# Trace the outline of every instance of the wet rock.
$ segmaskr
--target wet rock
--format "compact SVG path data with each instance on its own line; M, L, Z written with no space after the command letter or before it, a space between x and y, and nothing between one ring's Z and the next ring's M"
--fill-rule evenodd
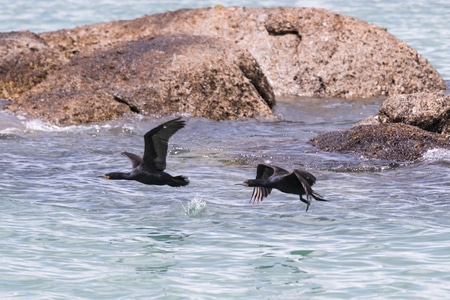
M387 123L387 124L355 126L349 129L324 133L317 136L310 140L311 144L322 150L330 152L349 153L362 156L365 158L371 158L398 161L412 161L418 159L428 150L436 148L441 148L450 149L450 138L442 135L426 131L414 126L397 123Z
M70 62L52 74L43 82L10 104L7 108L30 118L42 118L61 125L86 123L110 120L130 112L157 115L180 113L188 113L196 117L203 117L219 120L271 115L271 109L275 103L273 90L255 60L248 51L243 50L221 39L202 36L158 36L120 44L110 49L102 51L83 52L72 57Z
M418 93L407 95L397 95L388 97L383 103L379 111L378 116L381 123L402 123L417 126L425 130L438 133L446 134L450 134L450 95L446 95L441 92L436 92L434 93Z
M0 98L4 98L9 99L16 98L36 85L44 80L48 74L54 71L62 64L59 53L53 51L39 35L26 31L16 32L0 33Z
M363 125L376 125L380 124L380 122L378 116L370 116L358 122L351 127L353 127Z
M322 150L343 153L350 152L368 158L374 158L401 161L415 160L423 155L425 151L436 148L450 149L450 96L440 92L433 93L419 93L407 95L396 95L388 97L383 103L377 116L370 117L355 124L351 129L340 131L325 133L314 138L310 142Z
M388 123L376 125L361 125L345 130L329 132L321 134L313 138L310 142L313 145L324 151L355 154L368 159L378 159L398 161L412 161L421 157L428 150L436 148L450 149L450 137L426 131L414 126L398 123Z
M175 34L188 34L214 36L229 40L238 46L251 52L267 77L276 94L354 98L359 97L371 97L381 95L407 94L424 91L438 91L446 88L444 81L427 60L409 46L389 33L385 29L359 20L322 9L308 8L249 8L216 6L218 7L191 10L187 9L142 17L134 20L103 23L41 34L42 38L56 51L68 59L75 53L110 48L114 43L135 40L145 36Z

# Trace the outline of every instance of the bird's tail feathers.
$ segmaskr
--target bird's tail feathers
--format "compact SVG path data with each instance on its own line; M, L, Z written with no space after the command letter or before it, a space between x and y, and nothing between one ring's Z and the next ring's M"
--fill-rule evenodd
M172 177L172 182L168 185L175 187L185 186L189 184L189 181L187 177L183 176L179 175L181 176L178 176Z

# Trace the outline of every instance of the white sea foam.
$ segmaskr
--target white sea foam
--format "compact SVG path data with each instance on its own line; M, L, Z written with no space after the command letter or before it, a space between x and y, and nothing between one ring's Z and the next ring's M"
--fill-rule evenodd
M25 127L22 121L13 114L7 111L1 111L0 114L0 133L6 134L11 133L22 130L25 128Z
M76 130L78 126L74 125L68 126L59 126L37 119L33 119L35 120L29 120L24 122L24 124L27 130L35 131L54 132L65 132L72 131Z
M130 117L130 116L107 122L107 123L75 125L68 125L62 126L53 124L41 119L28 119L22 116L17 116L8 111L0 111L0 133L7 134L11 134L23 132L76 132L108 130L115 128L120 128L125 131L130 132L134 131L136 126L136 119L138 120L142 119L142 116L138 115Z
M30 120L25 118L21 116L17 116L12 113L8 111L0 111L0 133L8 134L13 133L28 131L58 132L68 132L81 130L86 128L99 127L98 125L91 125L87 126L81 125L61 126L55 125L45 121L37 119ZM106 124L100 127L110 126Z
M435 149L428 150L428 151L424 153L423 158L426 160L448 161L450 162L450 150L446 149L439 148L435 148Z

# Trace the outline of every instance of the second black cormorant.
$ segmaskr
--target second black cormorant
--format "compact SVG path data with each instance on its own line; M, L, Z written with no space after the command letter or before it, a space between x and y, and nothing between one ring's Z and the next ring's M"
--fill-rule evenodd
M243 185L249 187L254 187L251 200L249 200L255 204L260 202L271 193L272 189L277 189L285 193L299 195L301 201L307 204L306 211L308 211L312 198L319 201L329 201L324 199L310 187L316 182L315 176L305 170L299 169L295 169L291 172L279 167L263 164L259 164L257 167L256 179L251 179L244 181ZM306 195L306 200L301 196Z
M145 184L154 185L167 185L175 187L185 186L189 184L187 177L183 176L172 176L164 171L166 167L166 159L168 147L168 139L179 130L185 126L185 121L181 120L181 117L171 120L160 125L147 132L144 137L145 145L144 154L142 158L135 154L127 152L122 152L121 154L129 158L132 164L132 169L129 173L121 172L113 172L103 175L108 179L114 179L135 180Z

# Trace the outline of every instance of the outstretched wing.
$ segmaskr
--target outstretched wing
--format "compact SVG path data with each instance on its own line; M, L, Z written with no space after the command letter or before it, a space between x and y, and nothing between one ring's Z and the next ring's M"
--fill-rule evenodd
M274 174L274 167L264 164L258 164L257 169L256 179L267 179Z
M311 174L305 171L297 169L296 168L293 172L302 186L305 192L306 197L309 198L313 193L311 186L315 181L316 180L314 176Z
M269 195L271 193L272 189L273 188L261 187L254 187L253 190L252 196L250 202L254 204L264 201L262 200Z
M158 126L146 133L144 137L145 143L145 147L144 154L143 158L144 166L151 169L156 169L162 171L166 168L166 159L168 147L169 138L179 130L185 126L185 121L179 117L169 121L162 124Z
M300 176L306 180L306 181L309 185L310 186L314 185L316 181L316 177L312 174L302 169L295 169L294 172L297 176Z
M250 202L255 203L253 204L258 203L260 202L271 193L272 189L272 188L265 187L261 187L255 186L253 190L252 196ZM262 164L258 164L257 169L256 179L263 179L267 180L269 177L273 175L274 171L274 167L268 165Z
M129 158L132 164L132 168L135 168L141 164L142 164L143 160L141 157L135 154L127 152L122 152L121 154Z

